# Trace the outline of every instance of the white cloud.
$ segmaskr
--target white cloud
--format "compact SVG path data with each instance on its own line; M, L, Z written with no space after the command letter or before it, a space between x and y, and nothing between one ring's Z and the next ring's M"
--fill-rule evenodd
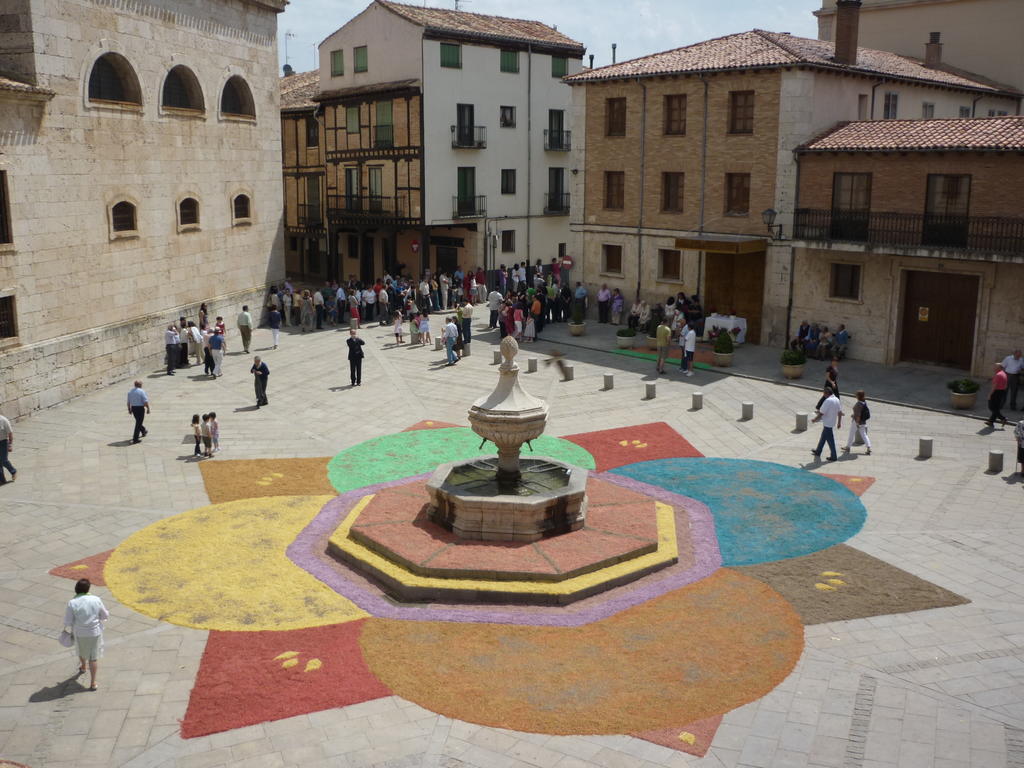
M461 4L463 9L474 12L533 19L557 26L559 30L584 44L598 66L611 63L611 43L617 43L617 59L621 61L697 42L702 40L756 28L787 32L806 37L816 37L816 21L811 12L821 6L820 0L640 0L563 0L559 4L546 0L472 0ZM322 40L365 8L370 0L294 0L279 18L280 59L284 63L284 34L289 31L288 49L290 62L297 71L305 71L316 67L315 48ZM453 8L453 0L429 0L430 6Z

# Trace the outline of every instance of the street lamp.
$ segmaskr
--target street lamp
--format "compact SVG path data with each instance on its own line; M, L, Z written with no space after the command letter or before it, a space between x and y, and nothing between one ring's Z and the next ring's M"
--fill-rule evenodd
M762 211L762 219L772 238L780 240L782 239L782 224L775 225L774 222L778 214L776 210L772 208Z

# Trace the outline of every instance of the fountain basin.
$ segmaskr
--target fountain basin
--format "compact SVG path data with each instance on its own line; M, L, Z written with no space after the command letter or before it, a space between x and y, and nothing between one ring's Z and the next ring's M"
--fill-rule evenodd
M428 519L465 540L530 542L580 529L585 524L587 504L586 496L587 470L562 463L547 457L535 457L519 460L520 476L518 480L504 482L495 479L499 457L485 457L474 461L442 464L433 474L426 485L430 500Z

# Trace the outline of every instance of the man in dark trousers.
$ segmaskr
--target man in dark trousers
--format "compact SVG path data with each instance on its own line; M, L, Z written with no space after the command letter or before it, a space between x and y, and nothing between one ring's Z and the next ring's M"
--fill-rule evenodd
M363 349L364 341L358 337L356 329L351 329L349 338L347 340L351 382L352 386L361 386L361 368L364 355Z
M133 389L130 390L127 397L127 402L128 412L135 418L135 427L133 432L132 443L136 444L140 442L141 437L145 437L149 431L142 425L146 414L150 412L150 403L147 395L143 389L141 380L135 380Z
M264 406L269 404L266 394L267 388L267 384L270 372L268 366L263 362L259 356L255 356L251 372L254 376L254 384L257 403L256 404L257 408Z

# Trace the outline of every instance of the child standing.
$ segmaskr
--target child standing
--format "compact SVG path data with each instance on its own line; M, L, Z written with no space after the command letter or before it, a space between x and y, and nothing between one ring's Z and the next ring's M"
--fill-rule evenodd
M201 444L201 436L200 417L198 414L194 414L191 423L195 441L194 456L201 456L200 446Z
M535 328L535 322L533 314L530 312L525 321L525 326L523 332L523 342L534 342L536 337Z
M219 423L215 412L209 412L209 420L211 436L213 448L213 452L219 452L220 448L219 445Z
M428 315L425 314L420 317L419 329L421 334L421 345L425 345L431 343L430 332L430 323Z
M206 457L212 457L212 439L209 422L209 414L203 414L200 430L204 449L202 456Z
M514 336L517 341L522 340L524 327L523 326L523 319L524 313L521 304L517 303L513 311L514 329Z
M393 330L396 340L396 344L403 344L402 312L397 309L394 313L394 325Z

